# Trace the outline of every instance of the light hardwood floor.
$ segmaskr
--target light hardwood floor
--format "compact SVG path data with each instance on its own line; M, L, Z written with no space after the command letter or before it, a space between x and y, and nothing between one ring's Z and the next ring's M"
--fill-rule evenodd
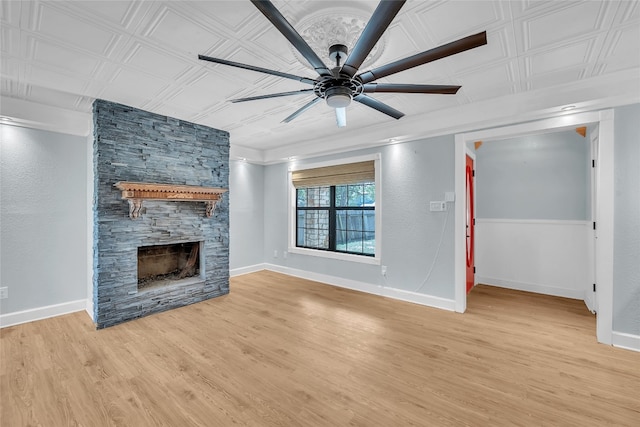
M582 302L479 285L469 294L467 314L458 314L355 292L265 271L232 278L230 295L97 331L84 312L2 329L0 333L0 425L5 426L257 426L463 426L640 426L640 354L595 343L595 321Z

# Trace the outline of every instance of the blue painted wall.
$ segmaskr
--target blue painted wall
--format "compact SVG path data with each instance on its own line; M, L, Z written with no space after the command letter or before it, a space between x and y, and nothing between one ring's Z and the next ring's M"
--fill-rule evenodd
M484 142L476 151L476 182L477 218L504 219L565 220L590 220L590 141L573 130L566 131Z

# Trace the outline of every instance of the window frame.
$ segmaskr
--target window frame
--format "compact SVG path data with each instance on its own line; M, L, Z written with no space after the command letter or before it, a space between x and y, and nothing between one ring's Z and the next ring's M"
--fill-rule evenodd
M320 187L301 187L305 189L316 188L329 188L329 198L330 202L328 206L298 206L297 203L298 198L296 196L296 248L319 250L371 257L375 257L375 253L373 254L344 250L338 250L337 247L338 232L343 231L348 232L349 230L338 229L337 223L338 221L338 212L341 211L347 212L352 211L373 211L375 221L375 206L338 206L336 203L336 188L362 184L339 184ZM328 248L315 248L311 246L300 246L298 243L298 233L301 228L299 215L300 211L326 211L328 214ZM296 188L296 192L301 188ZM366 231L362 230L360 232L364 233Z
M288 198L288 252L303 255L369 264L380 265L381 261L381 216L382 193L381 180L381 153L375 153L367 155L345 158L324 162L309 164L301 164L293 163L289 166L287 177L289 193ZM297 205L296 198L297 193L292 181L292 172L300 170L309 169L353 163L374 160L375 176L375 204L374 208L375 216L375 256L367 255L355 254L344 252L335 252L331 250L307 248L296 246Z

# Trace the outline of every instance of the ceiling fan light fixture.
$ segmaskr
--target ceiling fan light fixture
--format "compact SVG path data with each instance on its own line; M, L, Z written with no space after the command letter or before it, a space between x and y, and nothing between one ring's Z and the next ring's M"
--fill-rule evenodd
M337 87L331 87L326 90L326 97L325 97L327 105L333 108L343 108L348 106L352 100L351 91L348 87L335 86Z

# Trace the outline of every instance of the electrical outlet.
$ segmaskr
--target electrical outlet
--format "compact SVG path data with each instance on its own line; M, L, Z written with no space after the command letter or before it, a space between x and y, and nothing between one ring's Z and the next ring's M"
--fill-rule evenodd
M283 251L283 258L286 259L287 259L288 255L288 252L287 251Z
M8 298L8 287L1 287L0 290L0 299L3 299Z
M385 265L381 266L381 272L382 276L385 276L386 278L387 270L387 266L383 266Z
M278 250L274 250L273 258L274 256L274 258L278 258Z
M455 192L445 192L445 202L454 202L455 200Z

